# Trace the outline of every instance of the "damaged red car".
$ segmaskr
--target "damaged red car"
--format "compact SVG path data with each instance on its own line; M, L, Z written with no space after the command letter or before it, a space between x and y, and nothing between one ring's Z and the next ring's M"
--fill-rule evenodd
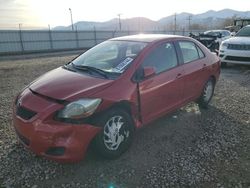
M118 157L130 147L135 131L139 128L158 118L179 108L192 101L196 101L202 107L207 107L214 93L214 88L220 73L220 60L199 42L189 37L162 35L134 35L107 40L82 54L63 66L46 73L31 83L16 97L13 109L14 128L22 144L38 155L61 162L75 162L81 160L84 156L91 142L94 148L101 156L112 159Z

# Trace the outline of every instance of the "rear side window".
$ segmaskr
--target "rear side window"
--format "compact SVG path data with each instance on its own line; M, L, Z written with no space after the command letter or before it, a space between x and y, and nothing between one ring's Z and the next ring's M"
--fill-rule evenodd
M200 58L206 57L205 56L201 49L197 46L196 45L198 52Z
M154 49L152 51L145 59L142 65L142 67L148 67L146 66L154 67L156 71L156 73L160 73L167 70L177 66L178 62L176 53L174 45L171 43L165 43L160 45Z
M200 55L202 55L203 55L204 58L204 54L203 53L202 51L201 54L199 54L199 53L196 46L193 42L181 41L180 43L179 41L179 45L183 56L183 60L185 64L186 63L196 60L200 58Z

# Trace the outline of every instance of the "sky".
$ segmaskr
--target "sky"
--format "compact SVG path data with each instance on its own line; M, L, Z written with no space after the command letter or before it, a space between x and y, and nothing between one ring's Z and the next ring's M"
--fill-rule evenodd
M23 27L48 27L48 23L52 27L62 25L67 26L71 24L69 7L71 8L74 22L81 21L106 21L117 17L118 14L121 14L121 18L124 19L134 17L146 17L152 20L156 20L176 13L187 12L195 14L202 13L211 10L221 10L227 8L242 11L250 11L250 5L249 0L171 0L69 0L65 1L61 0L0 0L0 28L18 28L19 24Z

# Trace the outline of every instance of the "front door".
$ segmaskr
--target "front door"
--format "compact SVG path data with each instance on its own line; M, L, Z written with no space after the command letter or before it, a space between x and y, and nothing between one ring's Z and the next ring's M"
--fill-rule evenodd
M182 97L183 87L183 83L182 78L183 70L181 66L178 66L178 60L175 48L173 44L169 42L158 45L156 48L155 48L147 55L142 64L142 68L145 67L153 67L156 74L148 78L143 79L139 84L139 88L141 109L141 114L143 123L147 123L161 116L165 113L177 107L180 103Z

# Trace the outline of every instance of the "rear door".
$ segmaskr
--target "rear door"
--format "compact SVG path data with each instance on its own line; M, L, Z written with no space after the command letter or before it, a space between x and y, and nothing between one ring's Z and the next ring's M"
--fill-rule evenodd
M184 71L183 78L185 83L184 86L183 95L183 99L184 101L188 101L192 100L196 98L200 95L205 82L208 77L207 65L207 61L203 52L202 51L194 42L190 41L178 41L177 44L179 50L182 55L183 66L182 64L182 66Z
M182 76L183 72L182 67L178 66L178 60L176 51L173 43L167 42L161 44L156 47L147 55L142 64L140 68L147 67L154 67L156 74L148 78L146 78L139 83L140 102L141 106L141 114L143 122L146 123L161 116L163 114L179 105L182 97L183 85Z

